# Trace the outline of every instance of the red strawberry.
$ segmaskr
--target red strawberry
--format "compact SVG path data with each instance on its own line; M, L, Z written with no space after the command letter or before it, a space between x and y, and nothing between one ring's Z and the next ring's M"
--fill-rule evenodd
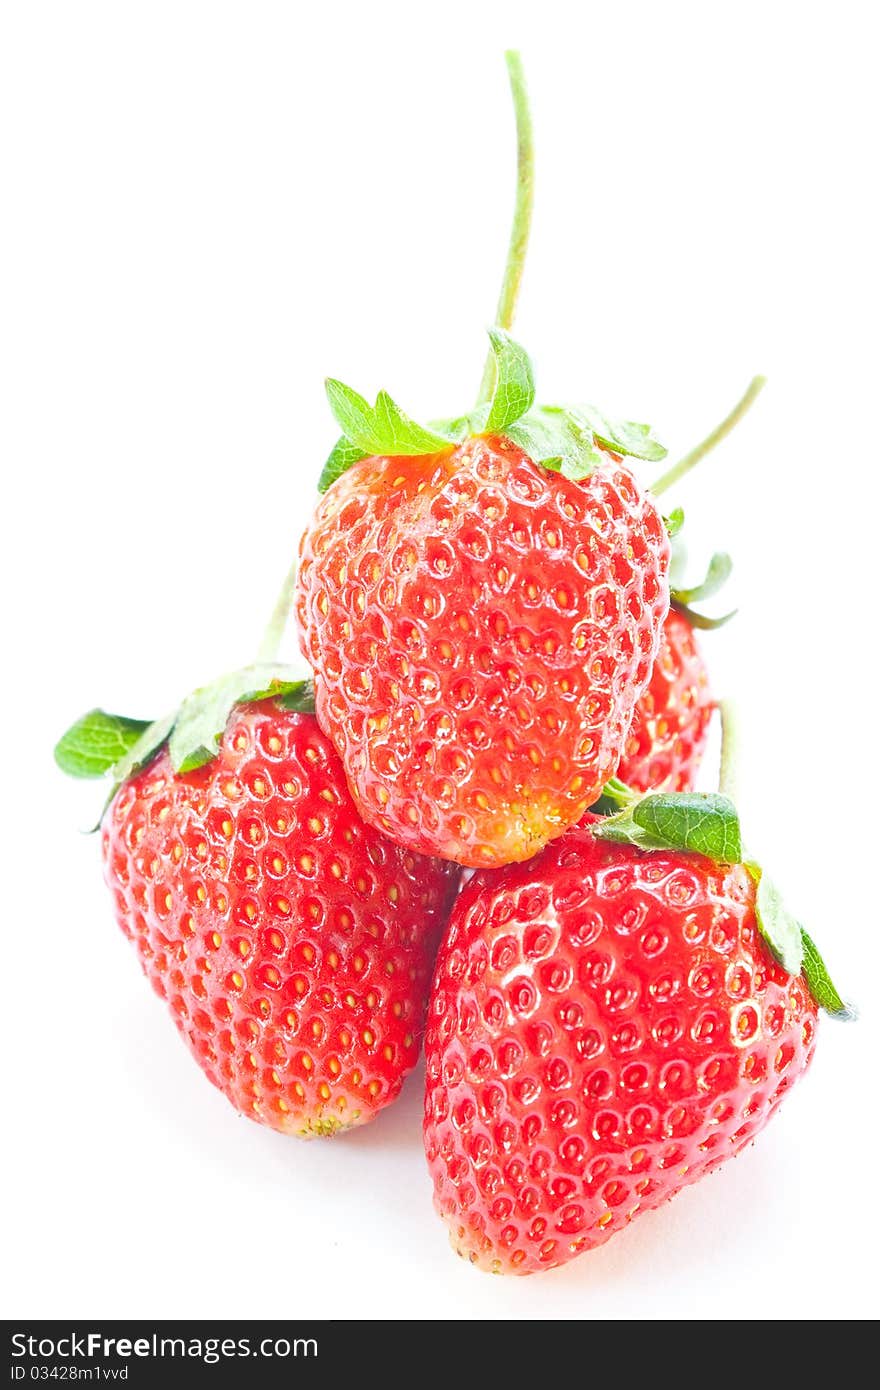
M418 1056L433 956L456 876L451 866L401 848L361 822L348 792L340 761L311 714L297 713L273 699L220 711L221 739L190 757L204 764L186 772L174 769L175 740L155 754L117 789L102 820L102 845L106 880L113 894L119 924L139 952L142 967L159 995L167 1001L177 1026L202 1069L241 1113L277 1129L304 1136L324 1135L367 1121L395 1097ZM84 774L81 754L121 735L111 718L92 713L59 744L59 762L69 771Z
M617 455L593 445L592 470L578 482L540 465L506 436L475 438L428 457L367 457L350 467L323 497L302 546L296 607L304 652L315 668L317 716L341 754L352 792L363 818L409 847L479 867L526 859L580 818L617 767L636 701L648 684L667 607L669 545L660 512Z
M524 350L509 337L529 234L533 192L532 130L519 54L506 54L517 127L517 191L511 237L490 350L476 407L468 415L423 427L408 417L384 390L372 405L338 380L327 381L328 398L342 435L324 467L318 490L328 490L301 545L301 571L296 603L303 650L315 671L317 716L343 758L351 792L365 820L412 848L483 868L527 859L579 820L617 768L636 702L648 684L668 606L669 543L659 511L621 458L658 460L666 454L645 425L616 424L592 407L536 406L532 366Z
M673 608L664 621L659 650L649 686L637 703L617 775L624 782L636 790L688 790L693 788L705 748L712 714L715 704L711 695L705 663L691 626L685 617Z
M771 956L760 932L791 929L768 881L743 867L676 850L645 850L596 838L615 824L591 817L528 864L476 875L459 896L437 963L426 1037L425 1143L438 1209L449 1224L455 1250L486 1270L527 1273L558 1265L610 1238L637 1214L656 1206L738 1151L755 1136L812 1059L817 1008L803 976L789 974ZM723 834L739 856L726 799L689 797L691 842L701 816L726 819ZM795 947L826 1007L844 1011L808 938ZM671 796L641 802L642 809L659 806L667 819Z

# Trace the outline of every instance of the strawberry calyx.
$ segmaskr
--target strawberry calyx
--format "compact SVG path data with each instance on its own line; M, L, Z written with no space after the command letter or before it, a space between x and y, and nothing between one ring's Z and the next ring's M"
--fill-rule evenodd
M236 706L273 698L291 712L314 713L314 695L312 683L290 666L266 662L256 663L223 676L189 694L175 711L154 721L137 720L95 709L83 716L64 733L54 749L55 761L62 771L75 778L112 778L114 795L120 785L143 768L166 744L173 770L182 775L203 766L216 758L229 718Z
M428 456L451 451L472 436L503 435L522 448L536 464L580 482L605 461L609 452L648 461L661 461L667 452L646 424L614 421L591 405L535 405L534 369L526 352L498 325L488 331L494 365L494 384L489 399L466 415L421 426L411 419L385 391L380 391L373 406L351 388L333 378L326 380L327 399L342 433L325 464L317 487L322 493L355 462L369 456Z
M716 552L712 555L704 578L698 584L687 586L681 584L677 577L684 565L684 549L679 545L674 545L671 572L670 604L694 628L702 630L715 630L723 626L736 615L737 610L733 609L717 617L710 617L692 606L712 597L723 587L730 575L733 565L730 555L725 552ZM670 535L676 537L684 518L679 508L667 517L667 530L672 525L675 529L670 530Z
M592 809L606 818L593 826L593 835L600 840L633 845L644 851L675 850L700 854L722 865L742 864L756 884L755 913L760 934L774 959L792 977L802 972L815 1002L832 1017L843 1021L855 1018L855 1009L845 1003L833 983L819 951L798 920L789 912L775 883L756 861L744 858L739 816L732 798L721 793L672 792L641 795L616 778L605 785L602 796Z

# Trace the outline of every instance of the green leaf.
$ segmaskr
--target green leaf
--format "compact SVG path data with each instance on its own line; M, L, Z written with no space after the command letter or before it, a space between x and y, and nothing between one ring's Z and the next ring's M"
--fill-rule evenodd
M688 606L673 599L670 605L687 620L691 627L701 630L710 631L719 629L736 616L738 610L734 609L716 618L712 618L697 612Z
M664 517L664 521L670 540L678 535L684 525L685 517L684 510L680 507L676 507L668 516Z
M570 408L592 431L596 439L615 452L648 461L659 461L666 457L668 450L654 437L650 425L626 421L613 421L595 408L587 405Z
M804 949L800 924L789 912L776 885L757 863L750 861L745 865L757 885L755 909L759 930L774 959L791 975L800 973Z
M634 805L594 827L593 833L598 838L620 843L629 843L646 850L676 849L699 853L720 863L738 863L742 854L738 813L730 799L717 793L664 793L645 796Z
M169 741L169 753L173 769L179 773L188 773L209 762L216 756L232 710L238 704L258 701L275 696L292 696L306 684L290 667L264 664L251 666L224 676L187 696L179 709Z
M538 407L506 429L505 434L523 449L533 461L552 471L557 471L570 480L582 481L608 458L597 445L590 430L582 428L576 418L555 408Z
M698 601L714 596L723 586L729 577L733 567L731 557L725 552L715 552L712 557L705 577L698 585L688 588L675 588L673 595L676 601L686 606Z
M386 392L380 391L373 407L351 388L334 379L327 379L326 389L330 407L346 439L363 451L363 455L414 456L432 454L450 449L455 443L444 435L419 425L406 416Z
M318 483L318 492L323 494L344 473L355 463L361 459L368 456L364 451L343 436L335 444L323 467Z
M100 709L93 709L69 728L55 746L54 755L58 767L68 775L79 778L98 778L106 775L121 758L135 745L149 725L149 721L142 721L107 713Z
M278 703L283 707L291 712L315 714L315 695L313 682L309 679L298 680L289 690L278 696Z
M494 328L488 331L495 360L495 385L481 433L502 433L530 410L534 402L535 388L532 364L525 350L517 344L501 328Z
M113 766L112 773L115 785L111 798L119 785L144 767L155 755L167 740L175 723L176 715L175 711L151 723L124 757Z
M630 787L614 776L605 785L599 798L590 808L593 813L603 815L612 815L631 806L641 798L641 793Z
M802 970L812 997L819 1006L832 1017L840 1021L850 1021L856 1018L856 1010L843 1000L831 980L824 962L814 943L805 930L801 928L803 952Z
M574 481L582 481L607 460L606 448L636 457L653 459L663 457L666 451L651 435L648 426L625 423L613 426L607 418L590 406L539 406L530 411L504 432L528 454L533 461ZM597 423L603 432L597 432Z

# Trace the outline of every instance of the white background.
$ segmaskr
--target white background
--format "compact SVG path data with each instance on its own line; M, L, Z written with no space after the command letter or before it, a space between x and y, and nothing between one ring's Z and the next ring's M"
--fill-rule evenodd
M876 39L864 4L372 5L173 3L5 5L0 25L2 437L4 638L2 940L7 1316L856 1318L875 1315L877 1103L877 425ZM460 412L475 394L506 241L513 177L513 133L501 49L524 48L538 138L538 207L517 332L533 352L544 397L582 399L654 424L675 454L723 415L756 370L771 382L747 423L681 492L691 534L735 553L740 618L705 644L717 687L739 696L743 728L741 805L748 832L863 1010L857 1027L824 1024L812 1073L752 1151L591 1255L532 1280L488 1279L453 1258L434 1212L421 1149L419 1081L374 1125L343 1140L305 1145L239 1119L188 1058L113 921L98 869L98 843L77 833L96 814L102 789L65 783L51 763L51 744L69 721L94 704L147 717L251 653L310 507L317 473L334 434L321 386L329 372L369 393L384 385L417 417Z

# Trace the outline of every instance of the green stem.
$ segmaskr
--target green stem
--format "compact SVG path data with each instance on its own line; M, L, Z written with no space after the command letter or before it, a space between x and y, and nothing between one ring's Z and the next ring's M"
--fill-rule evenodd
M654 495L659 495L672 486L688 473L733 430L750 408L766 383L766 377L756 376L751 382L744 395L730 413L707 437L679 461L660 476L649 488Z
M719 781L719 791L736 803L737 724L735 710L731 701L723 699L719 704L722 728L722 736Z
M526 258L534 197L534 156L532 123L522 61L518 52L511 50L505 53L516 122L517 142L517 182L513 221L506 263L496 313L495 324L508 331L512 325ZM484 404L491 399L495 378L495 357L490 349L476 406Z
M296 558L286 576L271 616L264 632L256 657L256 663L268 663L275 660L291 610L297 571L297 563Z

